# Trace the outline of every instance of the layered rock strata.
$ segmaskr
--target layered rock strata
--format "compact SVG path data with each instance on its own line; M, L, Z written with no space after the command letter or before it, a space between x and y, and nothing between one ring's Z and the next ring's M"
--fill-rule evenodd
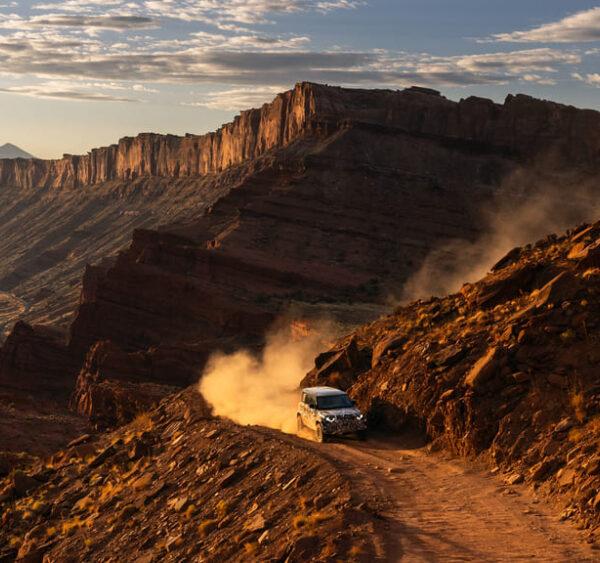
M184 385L197 379L208 356L216 350L259 345L272 322L286 317L332 317L338 321L354 323L377 318L432 249L448 239L474 240L485 227L479 212L481 204L495 197L515 197L503 191L508 180L567 183L596 180L598 174L600 114L520 96L509 97L503 106L474 97L455 103L427 90L410 89L399 92L351 90L301 83L259 110L248 111L218 132L200 137L142 135L83 157L50 162L31 161L27 172L22 162L0 165L2 181L13 184L12 192L39 190L59 198L99 190L110 209L125 197L127 214L136 202L153 201L152 216L135 231L132 244L111 263L87 269L79 307L72 325L66 352L78 368L64 380L71 382L80 371L72 404L96 421L121 421L126 408L115 407L106 418L93 405L105 405L127 381L153 388L148 401L154 402L154 385ZM34 380L14 363L8 349L1 351L0 385L8 385L21 376ZM89 248L97 233L74 248ZM136 368L126 374L115 366L131 364ZM19 276L14 273L3 280L18 285ZM154 228L166 208L162 229ZM106 216L105 229L110 229L112 219ZM96 246L97 255L110 244Z

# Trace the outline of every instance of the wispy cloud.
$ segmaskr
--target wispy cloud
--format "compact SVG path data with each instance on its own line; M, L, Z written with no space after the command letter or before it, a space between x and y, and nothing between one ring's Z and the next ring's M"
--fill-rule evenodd
M600 74L598 73L587 74L583 75L579 73L572 73L572 77L578 80L586 83L593 86L600 87Z
M105 29L114 30L149 29L156 28L157 24L152 18L135 16L94 16L51 14L46 16L41 16L22 21L21 25L24 27L51 27Z
M514 42L533 42L542 43L565 42L581 42L600 41L600 7L596 7L591 9L574 14L559 21L545 24L533 28L529 30L495 34L483 41Z
M48 85L40 84L42 85L0 88L0 93L24 95L39 98L46 98L84 102L96 101L107 102L115 102L128 103L137 102L140 100L105 94L100 92L84 91L80 89L67 87L62 89Z
M272 100L277 94L286 90L291 84L286 85L274 86L263 88L243 88L233 89L217 92L207 94L202 101L190 102L185 102L181 105L206 107L212 109L236 111L242 108L257 107Z

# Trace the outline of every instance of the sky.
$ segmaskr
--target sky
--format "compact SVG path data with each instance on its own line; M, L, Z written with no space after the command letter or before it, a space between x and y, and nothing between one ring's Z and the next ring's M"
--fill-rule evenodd
M0 0L0 146L8 141L41 158L59 158L64 153L83 154L95 147L112 144L122 137L148 131L179 134L213 131L241 110L262 105L302 80L353 87L401 89L413 85L433 87L455 101L474 94L502 102L508 93L523 93L564 103L600 110L600 1L560 0L57 0Z

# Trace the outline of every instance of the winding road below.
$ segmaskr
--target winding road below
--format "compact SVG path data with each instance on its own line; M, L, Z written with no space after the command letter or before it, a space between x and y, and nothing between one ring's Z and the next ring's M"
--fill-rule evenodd
M564 562L585 562L600 561L600 553L587 544L582 534L569 523L560 521L557 514L525 485L506 486L501 478L461 460L451 459L401 441L390 442L388 438L373 438L366 442L347 440L321 444L290 436L290 440L298 441L325 456L356 485L357 494L378 516L376 534L377 561L396 562L519 562L523 561Z

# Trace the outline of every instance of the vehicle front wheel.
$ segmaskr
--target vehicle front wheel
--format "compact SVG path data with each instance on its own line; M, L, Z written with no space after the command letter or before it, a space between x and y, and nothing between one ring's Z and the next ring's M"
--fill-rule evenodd
M321 443L322 443L326 441L326 436L323 432L322 426L321 424L317 424L316 429L316 440Z
M304 426L301 415L299 413L297 416L297 430L299 434L304 428Z

